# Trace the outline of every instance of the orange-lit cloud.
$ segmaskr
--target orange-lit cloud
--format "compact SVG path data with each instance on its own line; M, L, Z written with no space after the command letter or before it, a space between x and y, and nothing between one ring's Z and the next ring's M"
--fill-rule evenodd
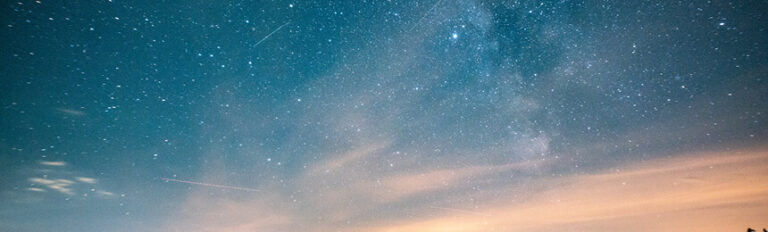
M729 152L691 155L675 158L653 160L604 173L537 180L538 184L545 186L550 190L535 193L534 197L525 200L507 199L494 200L494 205L481 212L491 216L481 216L463 213L441 212L439 216L422 220L407 221L400 224L365 229L365 231L423 231L554 231L682 231L694 229L698 231L738 231L750 226L761 226L768 213L768 168L768 151L746 153L735 153Z
M540 163L523 163L497 166L484 165L436 169L434 167L391 172L375 167L377 145L318 162L318 167L333 167L335 171L318 173L309 171L292 183L293 193L275 185L257 194L235 197L215 197L204 191L193 192L188 198L184 214L174 224L193 222L205 231L370 231L393 232L408 231L431 232L468 231L604 231L612 230L633 231L677 231L694 229L698 231L739 231L748 226L759 227L768 214L768 172L768 151L699 153L641 161L595 173L558 176L536 176L520 179L515 183L503 181L492 182L503 173L535 168ZM494 183L481 191L469 190L485 179Z

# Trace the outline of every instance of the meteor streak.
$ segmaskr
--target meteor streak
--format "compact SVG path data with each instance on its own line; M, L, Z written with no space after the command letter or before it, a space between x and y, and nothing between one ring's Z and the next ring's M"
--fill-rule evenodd
M474 211L466 210L451 208L444 207L430 206L430 208L444 210L458 212L476 215L483 216L487 216L485 217L491 216L491 215L478 212Z
M259 191L261 190L243 187L231 186L214 184L198 182L182 180L169 178L162 178L162 180L170 182L174 182L190 184L203 186L210 187L228 189L245 191L254 192Z
M408 31L412 31L413 29L419 25L420 25L424 18L428 16L433 10L434 8L442 2L442 0L438 0L435 4L434 3L427 12L420 18L419 19Z
M274 30L270 33L255 44L254 47L258 46L261 43L267 39L272 35L281 29L285 26L291 23L289 22L288 22L284 24L278 27L278 28Z

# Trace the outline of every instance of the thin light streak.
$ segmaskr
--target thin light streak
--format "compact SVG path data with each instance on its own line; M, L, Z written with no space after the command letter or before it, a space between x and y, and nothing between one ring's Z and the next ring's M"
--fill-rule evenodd
M451 208L434 206L430 206L430 208L444 210L456 212L458 212L470 214L482 216L487 216L485 217L491 216L491 215L478 212L474 211L466 210Z
M428 16L433 9L442 2L442 0L438 0L435 4L433 4L431 8L413 25L408 31L412 31L413 29L419 25L420 25L424 18Z
M261 191L257 189L248 188L244 187L231 186L214 184L199 182L189 181L176 179L168 178L162 178L162 180L172 182L184 183L209 187L228 189L246 191L252 192Z
M261 43L267 39L272 35L281 29L285 26L291 23L289 22L288 22L284 24L278 27L278 28L274 30L270 33L255 44L254 47L258 46Z

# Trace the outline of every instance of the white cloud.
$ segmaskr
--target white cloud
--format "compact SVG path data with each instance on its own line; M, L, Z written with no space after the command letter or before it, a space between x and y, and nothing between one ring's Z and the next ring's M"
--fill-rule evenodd
M32 187L27 188L25 189L29 191L40 192L47 192L47 190L40 188Z
M96 190L96 193L102 196L114 196L114 193L107 191L102 190L98 190L97 192Z
M61 161L38 161L42 168L34 169L38 173L33 177L27 178L29 185L25 190L35 192L48 192L59 193L73 196L88 192L94 192L96 196L105 197L113 196L115 193L99 188L99 179L85 176L71 169L67 162ZM50 167L57 167L55 168L48 168ZM81 194L87 196L88 194Z
M41 185L49 189L65 194L70 195L74 195L74 191L72 190L71 185L77 183L71 180L63 179L50 179L38 178L33 178L27 179L34 184Z
M93 184L97 182L97 180L93 178L85 177L75 177L75 180L80 181L78 182Z
M49 166L55 166L59 167L62 166L66 166L67 164L66 162L62 161L40 161L41 166L42 165Z

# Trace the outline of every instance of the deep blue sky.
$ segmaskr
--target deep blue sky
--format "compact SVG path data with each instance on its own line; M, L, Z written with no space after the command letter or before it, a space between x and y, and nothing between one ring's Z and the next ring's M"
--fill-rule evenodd
M569 184L546 182L543 178L600 174L653 160L717 151L762 150L768 135L768 30L768 4L762 1L481 1L469 0L403 1L38 1L3 2L0 17L0 231L189 231L178 224L217 221L200 212L216 212L228 202L245 208L224 213L255 216L221 224L199 225L198 230L347 230L429 217L417 209L482 207L513 191L515 202L525 202L545 189L556 190ZM418 177L439 170L465 170L475 170L426 191ZM389 178L411 174L418 184L380 187L396 196L381 196L360 190ZM254 218L275 218L256 213L263 203L289 218L252 226ZM258 193L220 187L259 189ZM521 170L508 168L517 164L529 165ZM470 200L455 197L479 193ZM217 204L204 204L206 196Z

